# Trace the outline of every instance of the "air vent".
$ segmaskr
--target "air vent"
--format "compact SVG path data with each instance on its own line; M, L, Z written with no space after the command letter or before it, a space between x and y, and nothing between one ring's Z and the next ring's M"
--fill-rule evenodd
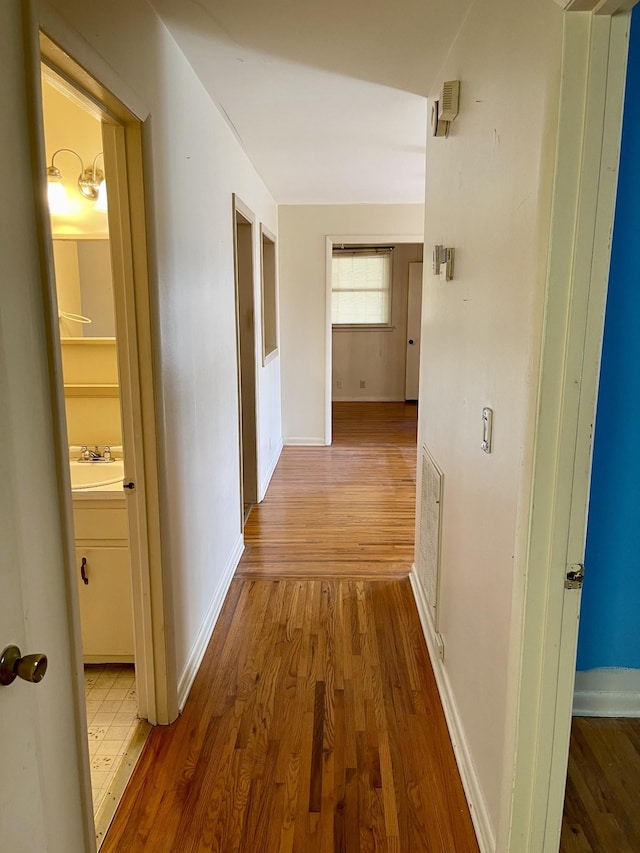
M438 120L452 122L458 114L459 108L459 103L460 81L448 81L444 83L440 95L438 109Z
M426 596L430 609L434 630L438 630L438 612L440 561L441 521L443 482L443 476L427 448L423 446L421 473L420 538L418 561L418 575Z

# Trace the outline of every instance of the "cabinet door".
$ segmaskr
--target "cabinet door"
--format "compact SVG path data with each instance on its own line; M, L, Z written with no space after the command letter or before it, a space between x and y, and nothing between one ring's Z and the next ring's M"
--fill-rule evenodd
M133 660L134 650L130 569L128 549L123 547L96 546L76 548L84 662L113 662ZM84 583L81 577L82 558L86 559L84 570L88 583Z

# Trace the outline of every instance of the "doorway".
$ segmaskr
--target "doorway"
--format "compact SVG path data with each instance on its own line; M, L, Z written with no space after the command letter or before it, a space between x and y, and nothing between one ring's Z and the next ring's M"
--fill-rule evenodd
M43 158L46 162L49 202L43 233L50 281L55 284L56 303L50 306L52 333L53 392L64 405L67 429L65 453L68 462L70 487L65 500L72 505L76 560L68 568L79 602L85 675L85 700L96 840L100 845L149 730L149 723L169 723L176 715L169 691L166 660L154 400L148 284L144 219L140 122L42 33L40 37ZM153 632L159 622L164 630Z
M331 343L330 349L332 418L336 404L417 402L418 394L423 242L404 242L396 238L371 242L362 239L344 240L332 239L330 263Z
M235 282L237 338L239 419L241 515L243 528L253 506L258 502L257 446L256 375L255 312L254 259L253 251L255 216L234 194L233 201Z
M332 444L332 407L334 401L404 402L406 389L408 330L409 268L412 263L422 264L423 250L423 237L414 235L336 235L326 237L325 261L326 299L325 427L325 445ZM383 322L334 325L333 268L334 253L345 250L357 252L381 250L390 252L390 287L387 319ZM410 310L417 310L415 300Z
M150 726L138 719L131 568L124 471L117 336L114 308L111 250L107 217L101 117L96 107L45 64L42 68L42 98L45 144L49 181L49 204L59 326L71 488L80 614L93 807L97 841L103 837L117 802L113 794L137 759Z

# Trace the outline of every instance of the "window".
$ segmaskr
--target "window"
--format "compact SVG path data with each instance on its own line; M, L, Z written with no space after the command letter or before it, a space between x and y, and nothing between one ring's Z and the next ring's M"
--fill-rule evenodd
M388 247L352 247L349 248L334 249L332 260L332 322L334 326L354 326L391 325L391 267L392 249Z

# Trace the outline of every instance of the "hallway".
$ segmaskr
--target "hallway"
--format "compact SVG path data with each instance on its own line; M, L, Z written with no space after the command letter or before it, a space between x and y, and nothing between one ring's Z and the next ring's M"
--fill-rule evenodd
M334 409L334 445L329 448L285 448L265 501L253 510L245 531L247 546L183 714L173 726L153 730L102 848L106 851L299 851L303 853L338 851L432 851L436 853L474 853L478 850L407 576L412 562L416 440L416 407L399 404L341 404Z

